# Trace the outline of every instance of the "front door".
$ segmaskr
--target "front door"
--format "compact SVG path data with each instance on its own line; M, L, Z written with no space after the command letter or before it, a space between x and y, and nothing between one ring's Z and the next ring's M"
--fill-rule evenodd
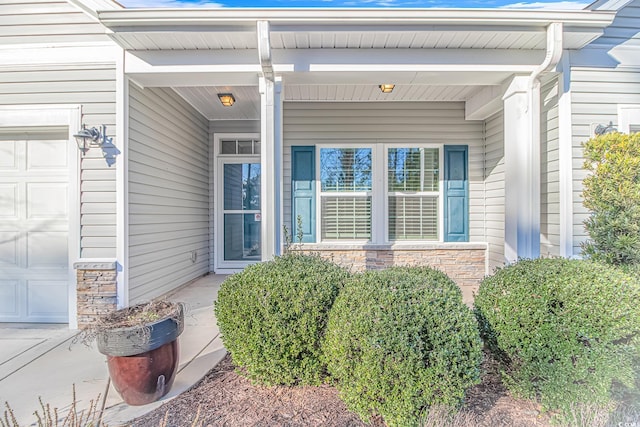
M241 269L253 262L261 261L261 196L260 192L261 168L259 154L243 155L238 154L219 157L217 166L218 195L216 199L218 216L217 223L218 236L216 251L218 269L229 269L236 270Z

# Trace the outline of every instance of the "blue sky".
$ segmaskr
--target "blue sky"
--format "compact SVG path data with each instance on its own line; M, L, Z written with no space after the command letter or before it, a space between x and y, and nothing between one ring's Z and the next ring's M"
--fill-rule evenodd
M572 10L584 8L590 2L577 0L519 2L515 0L490 0L486 1L474 0L117 0L127 8L154 7L173 7L177 8L200 7L237 7L260 8L266 7L275 8L294 8L298 7L311 8L317 7L338 8L361 8L382 7L405 8L491 8L530 9L539 9Z

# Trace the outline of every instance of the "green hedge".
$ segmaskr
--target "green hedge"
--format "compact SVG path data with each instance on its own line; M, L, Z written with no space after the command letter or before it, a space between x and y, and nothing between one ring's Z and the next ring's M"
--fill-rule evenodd
M502 362L504 382L515 395L533 399L538 398L546 409L563 411L567 415L572 404L585 403L605 406L612 402L614 384L618 383L630 389L634 389L634 370L637 366L640 345L640 286L635 279L616 268L585 261L560 259L525 260L499 270L491 277L485 278L475 299L475 307L483 338Z
M417 425L425 410L432 404L458 405L468 387L478 382L481 359L481 341L472 311L463 304L460 290L445 274L428 268L391 268L383 271L372 271L353 276L337 298L330 315L324 348L329 373L334 377L341 396L349 408L366 420L372 415L380 414L388 425Z
M222 285L215 303L215 313L225 346L231 354L235 364L243 368L250 379L269 385L280 384L317 384L323 381L326 370L320 359L321 353L321 341L324 336L329 310L348 276L347 272L334 264L314 256L289 253L272 261L251 265L241 272L226 279Z
M612 133L596 137L587 141L584 146L585 163L584 168L591 173L583 181L583 205L592 212L585 222L585 227L590 237L582 246L585 254L595 260L615 264L640 264L640 133L630 134Z

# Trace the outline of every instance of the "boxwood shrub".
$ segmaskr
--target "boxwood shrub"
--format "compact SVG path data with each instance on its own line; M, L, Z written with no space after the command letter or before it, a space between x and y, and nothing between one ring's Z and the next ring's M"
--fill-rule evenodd
M554 259L525 260L499 270L492 276L485 278L475 299L475 307L483 337L502 363L504 380L508 388L517 395L528 398L538 398L545 408L568 414L572 405L583 403L605 407L612 403L614 383L634 389L634 371L637 367L640 345L640 311L637 306L640 299L640 286L635 278L614 267L578 260Z
M388 425L416 425L429 406L434 404L457 405L464 397L465 389L478 382L482 356L480 339L476 321L471 310L463 304L461 292L454 282L441 272L427 268L395 268L379 271L371 271L353 276L337 298L330 315L324 347L328 368L345 403L365 421L375 414L380 414Z
M236 365L240 366L250 379L267 385L284 384L317 384L322 382L326 369L320 360L321 342L325 332L329 310L348 276L347 272L336 265L317 256L290 253L271 261L251 265L242 271L227 278L222 285L215 303L215 313L225 346L231 354Z

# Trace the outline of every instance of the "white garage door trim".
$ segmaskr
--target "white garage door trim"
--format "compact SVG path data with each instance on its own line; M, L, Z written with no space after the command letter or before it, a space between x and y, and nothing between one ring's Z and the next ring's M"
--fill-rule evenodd
M67 151L69 171L68 199L69 203L68 266L68 280L69 286L68 291L69 325L70 329L77 329L77 304L76 279L73 264L80 258L80 172L79 151L72 136L81 126L81 107L76 105L30 105L28 106L0 106L0 127L40 127L51 126L58 127L63 126L68 128L69 145L67 143Z

